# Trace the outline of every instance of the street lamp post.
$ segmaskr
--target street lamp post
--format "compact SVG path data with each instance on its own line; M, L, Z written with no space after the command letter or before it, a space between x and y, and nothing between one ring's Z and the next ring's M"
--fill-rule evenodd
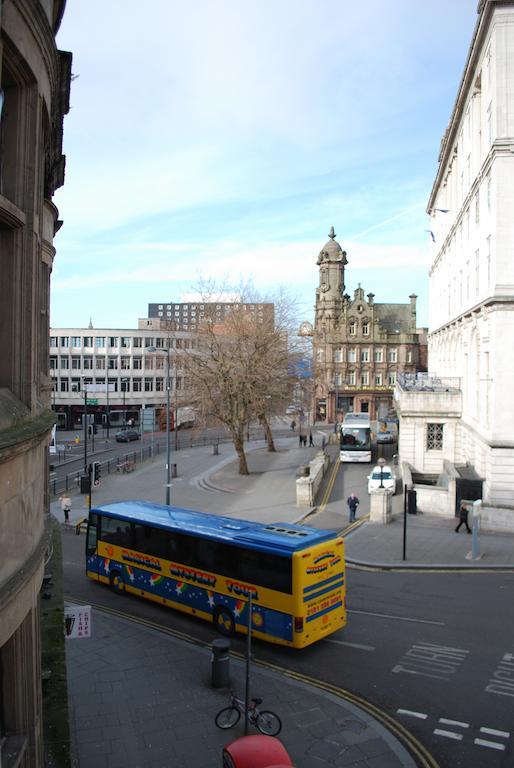
M121 381L123 388L123 425L125 428L126 424L126 390L127 384L129 380L128 378L122 378Z
M384 487L383 482L383 468L386 462L387 461L383 458L379 458L378 460L378 464L380 467L380 486L378 487L382 488Z
M166 393L166 487L166 505L170 506L171 500L171 462L170 427L170 348L157 348L153 346L148 346L146 351L151 353L160 352L166 352L167 360Z

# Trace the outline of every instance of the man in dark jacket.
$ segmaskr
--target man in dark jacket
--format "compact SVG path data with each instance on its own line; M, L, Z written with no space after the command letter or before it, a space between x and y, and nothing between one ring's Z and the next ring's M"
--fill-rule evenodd
M355 521L356 517L356 511L358 506L360 502L356 495L353 493L347 498L347 503L349 511L349 522L351 523Z
M467 533L472 533L468 524L468 510L467 505L461 504L459 514L459 519L460 521L455 530L457 532L459 532L460 527L464 524L467 530Z

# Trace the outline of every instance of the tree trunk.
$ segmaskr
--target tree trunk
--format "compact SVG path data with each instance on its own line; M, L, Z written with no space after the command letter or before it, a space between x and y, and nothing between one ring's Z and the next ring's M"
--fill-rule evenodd
M244 449L244 439L242 435L233 438L233 443L238 456L239 464L239 475L248 475L250 474Z
M276 450L274 443L272 432L266 417L264 414L259 416L259 422L264 429L265 437L267 444L267 448L268 452L275 452Z

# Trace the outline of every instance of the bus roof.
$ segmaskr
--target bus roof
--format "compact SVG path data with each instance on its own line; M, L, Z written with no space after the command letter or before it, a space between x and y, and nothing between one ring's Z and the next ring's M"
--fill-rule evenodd
M369 426L370 422L370 418L369 413L354 413L350 412L345 415L343 423L343 426L363 426L361 427Z
M286 553L292 554L296 551L302 550L331 539L337 534L334 530L323 530L281 522L268 524L249 521L170 506L154 504L149 502L134 500L102 505L91 509L91 513L105 514L112 517L211 538L216 540L246 545L252 548L266 550L282 550Z

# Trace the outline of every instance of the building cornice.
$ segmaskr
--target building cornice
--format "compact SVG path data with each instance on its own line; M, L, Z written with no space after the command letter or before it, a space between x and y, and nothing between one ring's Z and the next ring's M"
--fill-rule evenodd
M514 296L504 295L495 295L485 299L477 304L466 310L446 323L434 330L429 332L428 336L429 340L434 337L443 334L459 325L477 315L484 314L492 309L501 309L509 311L514 311Z

